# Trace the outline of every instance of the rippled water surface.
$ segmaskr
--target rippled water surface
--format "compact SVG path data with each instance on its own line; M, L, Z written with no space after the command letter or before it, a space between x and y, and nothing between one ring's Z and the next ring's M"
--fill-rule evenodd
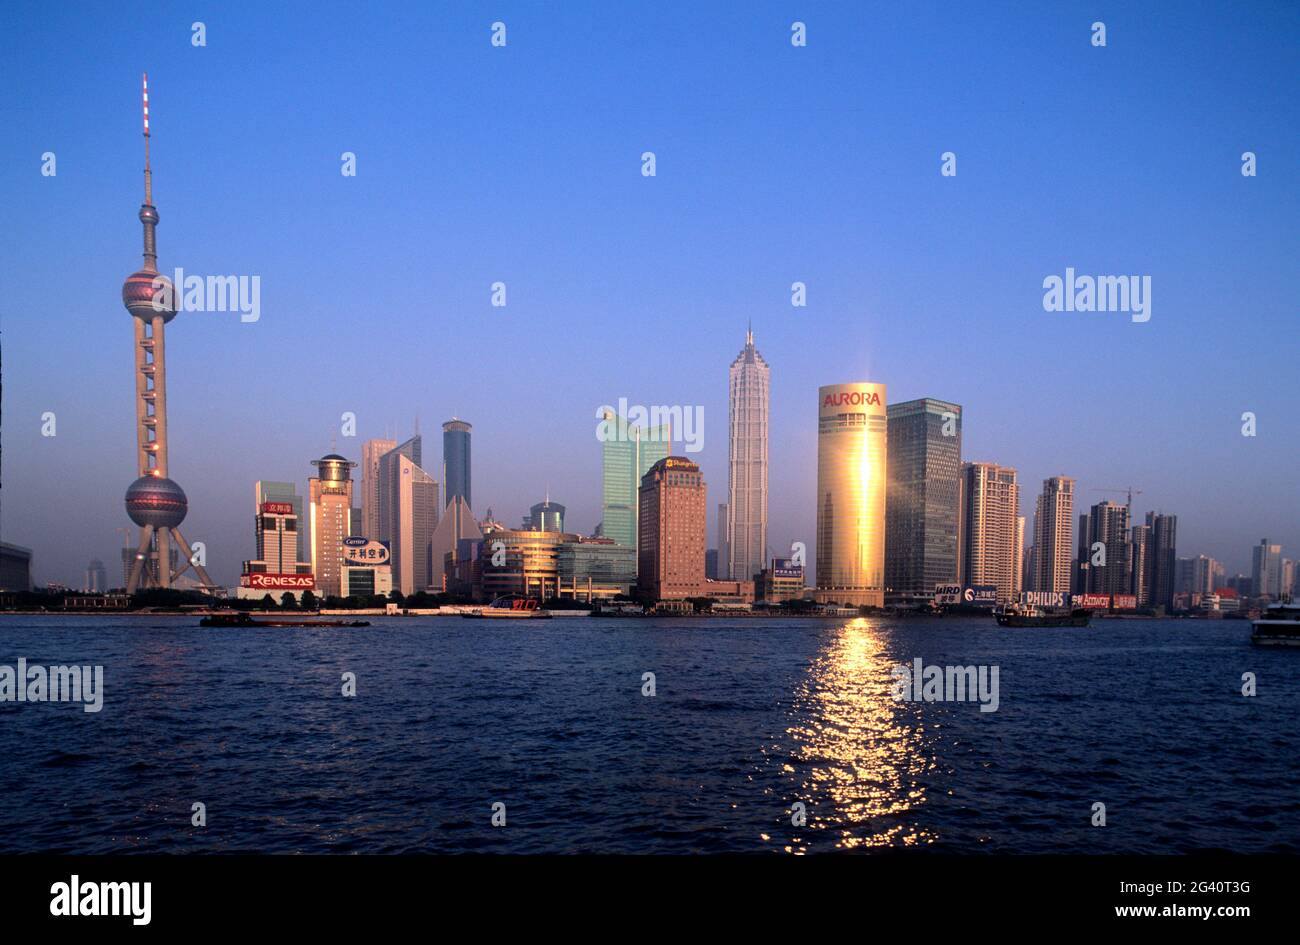
M1296 781L1300 726L1300 651L1251 647L1246 621L1097 621L1088 629L1009 630L985 620L556 620L499 626L452 618L373 618L369 629L209 630L190 617L0 617L0 664L103 664L105 704L97 715L73 705L0 703L0 851L68 852L811 852L915 846L954 852L1178 852L1207 849L1300 852L1300 797ZM899 703L890 698L891 668L921 657L926 664L998 666L999 708L981 713L978 703ZM1242 697L1242 673L1256 673L1258 696ZM207 827L190 826L193 803L207 805ZM356 673L357 697L340 694L344 672ZM495 802L506 804L506 827L490 825ZM795 802L806 805L806 827L790 823ZM1097 802L1106 804L1106 827L1090 826ZM655 673L656 696L641 695L646 672Z

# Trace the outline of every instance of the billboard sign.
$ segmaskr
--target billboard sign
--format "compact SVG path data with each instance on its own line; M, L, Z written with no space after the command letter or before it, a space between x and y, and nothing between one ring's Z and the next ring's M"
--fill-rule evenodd
M278 590L312 590L315 586L315 580L313 575L306 575L271 573L254 573L241 576L241 586L255 589Z
M963 601L966 605L981 607L991 607L996 605L998 600L997 587L993 585L967 586L963 592Z
M790 559L784 558L775 558L772 563L772 572L774 577L781 578L802 578L804 575L804 570L802 566L792 564Z
M862 382L858 383L825 386L819 387L819 416L832 417L847 413L860 413L884 416L886 413L885 388L883 384Z
M934 592L934 603L941 605L954 605L962 602L963 594L963 589L961 585L957 584L936 584Z
M343 541L343 558L346 564L353 565L379 565L388 564L390 560L390 550L387 543L360 537L345 537Z
M1135 595L1117 595L1114 595L1114 609L1120 610L1130 609L1136 609L1137 605L1137 599Z
M1102 610L1109 609L1110 605L1110 596L1106 594L1085 593L1072 595L1072 607L1093 610Z
M294 515L294 508L291 503L279 502L262 502L261 510L263 514Z
M1050 592L1028 591L1021 593L1021 603L1028 606L1047 608L1065 608L1067 595L1063 592Z

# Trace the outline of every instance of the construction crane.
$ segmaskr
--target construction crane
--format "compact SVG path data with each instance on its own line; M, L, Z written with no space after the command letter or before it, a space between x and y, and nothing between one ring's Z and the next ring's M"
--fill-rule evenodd
M1129 510L1131 515L1132 500L1133 496L1142 494L1142 490L1137 490L1130 486L1126 488L1093 488L1092 491L1110 492L1117 493L1126 494L1127 498L1126 506Z

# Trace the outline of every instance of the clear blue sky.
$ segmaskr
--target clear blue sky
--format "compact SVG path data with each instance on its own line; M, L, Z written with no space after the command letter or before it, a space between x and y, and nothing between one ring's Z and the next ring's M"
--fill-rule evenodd
M1250 546L1266 535L1300 558L1300 351L1296 294L1300 221L1300 5L1293 3L800 3L197 4L3 4L0 191L7 231L3 256L3 539L35 548L37 580L78 583L88 558L102 557L117 580L123 493L134 474L131 327L118 291L140 260L140 72L149 71L161 269L261 276L261 321L246 325L230 314L183 313L167 329L172 473L191 498L186 537L207 541L214 578L231 583L252 548L252 482L259 478L306 480L346 410L359 415L359 437L336 445L359 460L361 439L422 424L429 467L441 464L440 422L455 414L474 423L474 504L513 524L548 488L583 532L599 520L600 456L593 411L613 402L703 405L710 508L726 498L726 367L742 345L747 319L772 370L770 543L814 542L816 387L856 379L887 383L891 401L931 395L965 405L965 456L1017 466L1027 514L1044 476L1075 475L1085 503L1111 497L1093 487L1138 486L1137 515L1155 507L1179 514L1179 554L1206 553L1248 571ZM1151 275L1152 318L1043 311L1041 280L1070 266L1081 273ZM790 46L790 22L807 22L808 47ZM808 283L809 306L790 306L792 281ZM957 153L958 177L940 177L940 153ZM489 285L507 282L508 307L489 305ZM1258 437L1240 436L1240 414L1258 413ZM507 48L489 45L490 23L507 23ZM1239 173L1244 150L1258 153L1258 178ZM207 23L207 48L190 46L192 21ZM658 177L641 177L640 154L656 152ZM1107 48L1090 45L1092 21L1106 22ZM340 175L341 152L356 152L358 176ZM57 413L57 437L40 436L42 412ZM57 154L57 177L40 176L44 151Z

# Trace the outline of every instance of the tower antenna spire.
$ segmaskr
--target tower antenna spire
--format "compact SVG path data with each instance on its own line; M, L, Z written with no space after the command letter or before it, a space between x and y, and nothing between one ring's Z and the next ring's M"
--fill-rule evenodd
M147 73L144 72L142 82L143 134L144 138L145 160L144 178L145 184L145 203L152 205L151 180L149 111L148 86Z
M145 189L144 202L140 210L139 217L144 227L144 272L156 272L156 234L155 230L158 220L158 214L152 202L152 183L150 157L150 134L147 73L143 73L142 82L143 129L145 154L144 185Z

